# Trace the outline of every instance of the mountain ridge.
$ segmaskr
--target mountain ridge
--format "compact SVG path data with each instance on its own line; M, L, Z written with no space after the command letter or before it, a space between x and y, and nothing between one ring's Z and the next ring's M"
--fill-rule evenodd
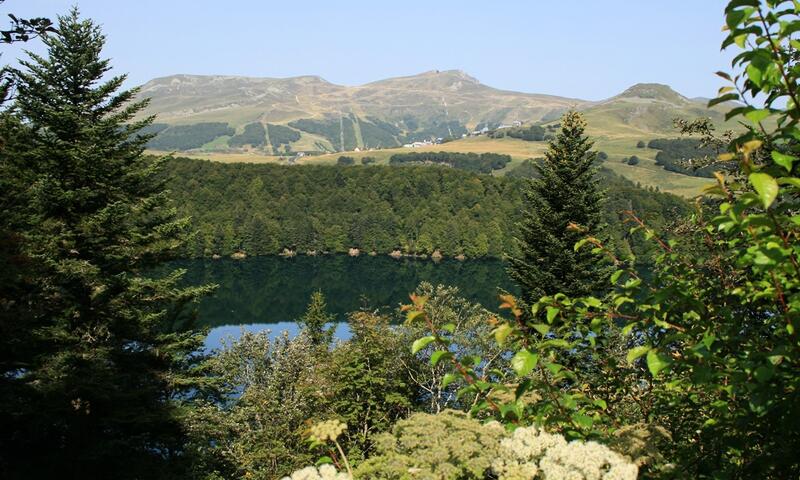
M382 79L355 86L337 85L315 74L283 78L228 75L201 75L179 74L156 78L141 86L138 98L151 98L143 115L153 115L167 127L186 126L181 132L171 131L173 140L179 135L193 137L188 141L157 140L154 148L184 151L198 149L231 151L251 148L276 154L299 152L317 153L395 147L411 142L460 137L475 129L518 123L529 124L553 122L567 109L577 109L585 112L590 123L603 130L622 131L626 134L639 135L670 130L675 116L710 116L720 120L720 114L662 84L637 83L615 96L599 101L498 89L487 85L462 70L430 70L419 74ZM201 133L189 131L197 124Z

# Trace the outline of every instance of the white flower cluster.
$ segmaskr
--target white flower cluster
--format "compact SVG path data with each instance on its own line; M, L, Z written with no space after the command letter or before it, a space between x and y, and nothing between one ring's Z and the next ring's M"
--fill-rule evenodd
M309 438L313 440L321 443L329 440L334 441L346 430L347 426L342 422L338 420L330 420L328 421L320 422L311 427L310 431Z
M534 426L516 429L512 435L501 442L502 456L493 462L492 468L500 480L529 480L538 478L545 480L635 480L638 475L638 467L621 455L598 443L574 441L569 443L559 434L550 434Z
M344 472L338 472L333 465L325 464L318 468L310 466L294 472L290 476L284 477L280 480L352 480L352 477L348 474Z

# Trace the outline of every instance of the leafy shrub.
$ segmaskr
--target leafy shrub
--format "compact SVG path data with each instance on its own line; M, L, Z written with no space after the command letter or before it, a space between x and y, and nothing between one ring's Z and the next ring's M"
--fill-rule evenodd
M355 161L353 157L347 156L340 156L337 160L337 165L342 166L347 166L354 165Z
M720 161L736 160L728 176L721 174L694 215L670 232L656 233L634 214L627 214L636 229L661 250L655 270L646 276L614 256L597 238L587 237L575 244L575 249L590 248L613 259L619 269L610 278L615 290L605 298L571 298L561 294L539 298L528 313L509 296L503 302L515 318L496 324L495 339L515 352L508 363L518 377L513 401L499 403L486 392L510 388L504 377L478 376L474 360L451 354L448 329L433 324L429 343L437 342L438 361L448 361L470 385L472 394L483 395L475 410L487 410L507 422L526 417L555 426L571 436L604 436L603 425L631 425L639 415L666 427L672 440L665 455L676 463L672 478L797 478L800 473L800 460L795 453L800 446L800 342L796 333L800 325L800 221L800 166L798 82L794 35L800 28L800 6L784 2L732 0L726 9L727 34L722 48L735 45L744 50L733 58L736 75L718 74L731 82L709 106L738 101L727 117L740 120L747 130L732 141ZM625 363L637 373L637 380L602 385L583 366L583 359L596 359L592 366L612 372L624 363L606 353L608 344L621 336L627 351ZM618 399L628 388L641 412L610 411L608 398ZM534 384L553 408L532 407L521 398ZM425 299L414 298L408 316L425 319ZM559 391L550 390L539 379L561 380ZM575 358L581 349L589 355Z
M376 453L356 468L354 473L356 478L384 479L397 479L408 478L410 472L417 478L458 479L482 479L500 452L500 441L504 434L504 428L498 423L484 425L460 412L447 410L437 415L418 412L407 419L398 421L389 433L382 434L376 441Z
M416 413L406 419L398 421L390 431L378 437L375 454L355 468L353 477L359 479L398 480L414 478L445 480L493 479L504 480L551 480L555 479L588 480L636 480L638 473L638 467L627 458L596 442L566 441L561 435L548 433L534 426L518 428L510 435L499 422L482 423L461 412L446 410L436 414ZM313 467L307 467L290 478L318 479L321 472L315 472ZM327 475L335 475L335 469L329 467Z
M289 476L285 477L281 480L349 480L352 478L349 474L342 472L337 472L334 466L329 464L325 464L318 467L312 467L310 466L294 472Z

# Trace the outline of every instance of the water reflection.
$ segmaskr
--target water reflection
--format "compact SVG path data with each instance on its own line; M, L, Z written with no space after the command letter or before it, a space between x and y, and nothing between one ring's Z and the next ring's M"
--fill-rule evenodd
M332 256L283 258L269 255L241 260L223 259L216 260L206 259L180 261L177 265L188 270L186 280L192 284L215 283L220 285L214 296L202 299L199 310L199 321L201 325L213 327L206 344L212 348L218 346L221 339L228 335L238 336L242 327L253 332L269 328L275 334L286 329L291 335L296 334L297 327L293 320L302 315L312 292L319 289L325 294L330 312L336 316L338 322L345 322L346 313L364 307L393 309L408 301L408 296L421 281L457 286L464 297L492 308L496 308L498 288L515 291L505 272L503 263L497 260L476 260L468 261L444 260L438 264L428 260L403 259L397 260L387 257L367 257ZM345 338L348 334L344 324L337 327L337 338Z

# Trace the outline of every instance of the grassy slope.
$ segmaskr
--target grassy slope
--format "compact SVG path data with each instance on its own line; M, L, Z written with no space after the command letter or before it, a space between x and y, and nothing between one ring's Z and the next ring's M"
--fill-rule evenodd
M589 124L588 133L595 141L597 150L605 151L609 156L606 166L615 172L635 182L687 197L697 195L711 180L666 171L655 164L656 151L635 148L638 141L647 142L652 139L679 136L673 125L673 118L692 119L709 116L720 129L736 128L723 122L723 114L730 106L719 106L709 110L701 103L690 101L664 85L652 84L638 84L608 101L581 106ZM440 151L508 154L513 158L506 171L525 159L542 156L546 148L546 142L530 142L509 138L495 139L482 136L461 139L452 142L415 149L396 148L357 152L340 152L317 156L310 156L299 159L298 164L333 164L342 155L354 157L357 162L364 157L373 157L379 163L388 163L390 156L396 153L415 151ZM416 89L420 81L430 92L438 90L425 82L443 80L437 75L426 75L375 83L364 87L370 94L352 105L360 107L373 103L384 104L386 96L398 95L406 101L408 95L414 96L414 89L408 90L406 85L394 85L399 82L412 82ZM258 163L287 161L283 158L269 155L264 152L216 153L207 150L217 145L208 144L202 153L190 153L186 155L225 162L245 162ZM320 141L333 151L329 141L302 131L301 140L291 145L294 151L319 150L313 143ZM620 161L632 155L640 157L640 163L633 167ZM484 86L469 87L480 90L480 98L488 94ZM356 134L359 145L363 145L359 129L356 124ZM249 114L249 108L233 110ZM491 96L500 93L488 88ZM451 75L442 79L452 81ZM389 83L379 88L378 83ZM228 119L215 117L217 121Z
M638 140L648 140L656 135L648 137L598 136L593 135L596 140L596 149L608 153L609 158L605 165L616 173L647 186L656 186L664 191L688 197L698 194L702 188L710 183L709 179L688 176L666 171L655 164L655 150L635 148ZM463 139L439 145L434 145L417 149L399 148L357 152L348 152L300 158L297 164L334 164L341 154L355 158L357 163L364 157L374 157L378 163L388 163L390 155L414 151L434 151L492 153L509 154L513 160L505 170L512 168L525 159L542 156L546 148L546 142L529 142L511 138L495 139L482 136ZM272 163L285 162L287 158L253 153L210 153L200 153L180 154L186 156L223 162ZM622 163L621 159L636 154L640 159L640 164L632 166ZM498 174L505 174L502 169Z

